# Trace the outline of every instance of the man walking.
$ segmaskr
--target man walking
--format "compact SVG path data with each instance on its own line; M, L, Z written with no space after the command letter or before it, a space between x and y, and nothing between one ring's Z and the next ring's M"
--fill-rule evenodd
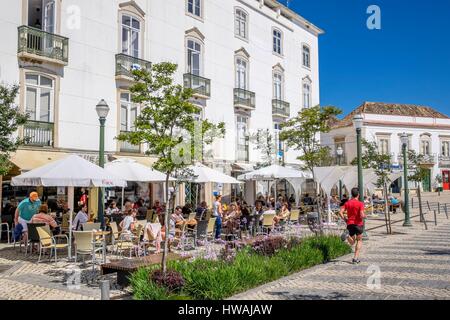
M364 220L365 216L364 209L364 203L359 200L359 189L354 187L351 191L352 199L346 202L341 208L339 214L342 219L346 221L347 227L346 237L348 242L352 246L356 243L354 257L351 263L356 264L360 263L359 256L362 246L362 239ZM347 212L347 217L346 219L343 212Z

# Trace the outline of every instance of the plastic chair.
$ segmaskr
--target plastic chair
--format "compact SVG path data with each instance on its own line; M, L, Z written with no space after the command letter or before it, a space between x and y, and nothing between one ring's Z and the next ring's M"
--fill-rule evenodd
M82 224L82 230L84 231L88 231L90 232L94 230L99 230L101 227L101 223L95 223L90 222Z
M265 214L263 215L263 219L262 230L265 235L265 229L267 232L268 235L270 229L271 229L273 224L273 220L276 215L275 213L271 213L269 214Z
M96 242L94 242L94 233L91 231L73 231L75 242L75 262L77 262L78 253L83 256L83 264L84 262L84 256L89 255L92 257L93 269L96 261L96 253L104 249L96 246Z
M33 245L36 244L40 244L40 239L39 235L37 231L37 227L44 227L47 225L44 223L27 223L28 235L27 243L25 245L26 249L25 254L26 256L28 253L28 248L31 244L31 252L32 254ZM50 229L49 232L50 234Z
M207 237L209 236L214 237L214 235L215 223L217 218L215 217L205 221L208 221L207 230Z
M55 263L57 263L57 250L60 249L69 249L69 243L68 245L69 240L67 236L65 235L59 235L51 236L51 234L43 227L37 227L36 229L40 238L39 253L38 263L39 263L41 258L42 252L48 249L50 249L50 254L49 259L51 259L52 253L54 250L55 258ZM59 243L55 240L58 238L64 238L66 241L66 243Z
M290 225L295 224L297 224L299 219L300 211L298 210L292 210L290 214L288 222Z

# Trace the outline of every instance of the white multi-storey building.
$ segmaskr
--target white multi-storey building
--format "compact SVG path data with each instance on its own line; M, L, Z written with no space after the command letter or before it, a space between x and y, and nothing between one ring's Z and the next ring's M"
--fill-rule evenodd
M17 99L20 108L30 114L30 122L20 129L19 135L30 138L27 146L21 148L14 157L15 173L28 170L69 153L76 153L94 157L98 149L99 121L94 107L100 99L105 99L111 109L106 122L106 151L109 160L122 157L133 157L143 163L150 163L150 159L142 155L144 146L134 146L114 140L120 132L134 130L134 121L140 108L132 103L128 89L132 82L129 71L132 66L148 67L152 63L168 61L178 64L177 82L193 88L196 93L193 102L202 107L201 117L226 124L226 136L215 144L212 165L229 174L236 170L245 170L261 158L248 138L250 133L262 129L270 128L276 137L281 122L297 113L301 108L319 104L319 66L318 37L323 31L275 0L80 0L4 0L0 13L0 28L2 35L0 50L0 78L2 83L20 85L20 95ZM295 164L298 154L294 151L277 150L286 164Z
M362 138L370 142L376 142L381 153L392 155L392 163L401 166L403 162L401 136L405 132L409 137L409 149L425 156L423 166L429 172L422 184L424 191L432 191L437 174L443 177L443 186L444 190L450 190L449 178L450 174L450 118L443 114L429 107L412 105L365 102L341 120L333 124L332 129L329 133L322 134L321 139L322 144L330 147L332 154L337 156L336 151L340 146L344 151L341 164L348 164L357 157L356 134L352 121L355 115L360 114L364 117L364 125L362 129ZM397 187L401 188L401 181L396 181Z

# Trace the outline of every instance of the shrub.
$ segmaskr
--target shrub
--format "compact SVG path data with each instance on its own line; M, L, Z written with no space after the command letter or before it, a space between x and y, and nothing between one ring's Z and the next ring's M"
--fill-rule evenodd
M168 268L183 278L185 282L177 296L164 285L160 287L148 274L154 274L155 268L141 269L132 275L131 284L135 299L163 300L172 299L223 299L252 288L302 270L331 260L337 257L351 252L351 248L337 237L323 236L308 238L301 241L295 240L282 240L278 237L261 239L257 246L245 247L236 252L228 245L223 251L223 255L230 256L224 253L232 249L234 258L227 261L227 259L209 260L199 258L191 262L187 261L172 261L168 262Z
M181 290L185 283L183 276L178 272L174 270L167 270L165 278L163 275L162 270L158 269L156 269L151 273L150 280L159 286L164 287L170 292L174 292L179 291Z
M257 253L266 256L271 256L273 255L283 248L286 248L288 243L286 239L281 236L268 236L261 239L258 239L252 243L252 249Z

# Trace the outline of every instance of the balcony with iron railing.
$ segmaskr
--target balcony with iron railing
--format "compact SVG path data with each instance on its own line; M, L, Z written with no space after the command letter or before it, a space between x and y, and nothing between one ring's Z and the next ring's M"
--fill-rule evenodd
M135 70L139 70L143 69L150 70L151 68L151 62L141 59L137 58L121 53L116 55L116 79L128 80L132 80L133 76L132 71Z
M139 153L141 152L141 148L140 145L134 145L127 141L119 141L119 151L122 153ZM125 131L121 131L121 134L126 133L128 133Z
M272 115L275 116L286 118L288 118L290 115L290 104L287 102L277 99L273 99L272 102Z
M25 145L30 146L49 147L53 147L54 127L54 123L47 122L31 121L27 121L23 127L23 133L25 141Z
M241 108L254 110L256 105L255 102L255 93L244 89L239 88L235 88L234 91L234 106L237 107Z
M32 61L45 61L61 65L67 65L68 61L69 39L55 34L49 33L26 25L18 27L18 57Z
M211 80L200 76L189 73L185 73L187 74L184 74L184 87L187 88L191 88L194 92L194 96L199 98L208 99L210 98L211 94Z

